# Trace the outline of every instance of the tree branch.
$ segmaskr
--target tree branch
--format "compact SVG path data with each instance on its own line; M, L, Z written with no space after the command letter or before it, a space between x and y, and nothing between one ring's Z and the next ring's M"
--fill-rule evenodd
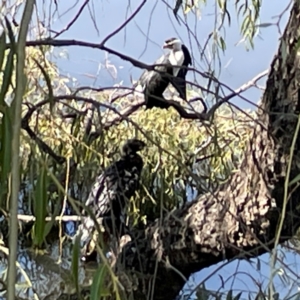
M82 13L84 9L89 2L89 0L84 0L86 1L82 4L74 18L68 23L66 27L59 32L55 34L56 35L52 38L57 38L59 36L63 33L69 30L74 24L80 16Z

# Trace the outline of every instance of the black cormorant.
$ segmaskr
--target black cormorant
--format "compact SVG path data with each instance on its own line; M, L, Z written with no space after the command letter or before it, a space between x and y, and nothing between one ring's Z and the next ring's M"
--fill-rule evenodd
M170 52L162 56L154 62L154 66L160 64L163 66L156 66L154 70L145 70L142 74L136 86L140 86L145 96L146 107L148 109L155 107L168 109L170 105L164 99L163 94L170 82L179 93L180 97L186 100L186 85L185 78L188 70L186 68L192 63L189 51L185 45L177 38L172 38L165 41L163 47L171 50ZM184 68L179 68L183 66Z
M102 174L98 176L92 187L87 200L85 206L89 208L96 218L103 218L104 222L104 226L107 225L111 235L114 232L120 233L121 227L124 227L126 208L128 201L135 193L139 185L140 177L143 166L143 161L141 156L137 152L143 149L146 145L143 141L136 139L130 139L123 145L121 153L121 158L106 168ZM80 234L80 245L82 249L82 253L85 255L88 245L92 238L95 230L95 223L91 217L87 217L78 228L76 236ZM84 255L81 259L85 260Z

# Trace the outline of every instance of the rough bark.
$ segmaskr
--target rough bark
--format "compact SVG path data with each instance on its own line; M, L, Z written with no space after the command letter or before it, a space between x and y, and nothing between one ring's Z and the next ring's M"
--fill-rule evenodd
M264 96L257 114L257 123L254 128L252 137L246 149L243 161L239 171L232 175L230 180L216 190L214 194L205 194L183 208L171 213L163 220L151 225L147 230L144 236L138 238L124 249L126 274L133 280L133 273L138 274L138 289L134 293L135 299L146 299L151 294L150 290L154 286L153 299L160 300L174 299L182 288L185 282L182 275L186 277L197 271L226 259L231 259L239 257L255 256L266 252L272 249L283 205L284 193L284 182L286 177L292 142L298 120L299 108L299 88L300 76L297 49L300 33L300 1L295 1L286 29L281 40L278 52L272 63ZM285 241L292 236L299 224L299 208L300 190L294 186L289 189L289 198L280 242ZM297 138L293 155L290 176L291 180L300 172L300 154L299 150L300 142Z

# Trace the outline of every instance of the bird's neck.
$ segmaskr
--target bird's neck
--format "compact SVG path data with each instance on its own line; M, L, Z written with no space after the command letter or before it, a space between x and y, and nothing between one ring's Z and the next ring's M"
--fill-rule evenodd
M130 152L132 153L127 153L127 154L122 156L121 160L124 160L122 161L129 163L127 162L131 163L129 162L134 162L134 165L136 165L140 166L140 169L143 165L143 161L141 157L138 153L134 152Z
M170 54L169 59L170 62L172 66L173 64L173 76L177 76L178 72L179 72L179 68L177 67L176 69L176 66L182 66L184 59L184 55L183 51L177 51L173 49Z
M181 51L182 49L182 44L178 43L173 46L173 48L174 46L173 51Z

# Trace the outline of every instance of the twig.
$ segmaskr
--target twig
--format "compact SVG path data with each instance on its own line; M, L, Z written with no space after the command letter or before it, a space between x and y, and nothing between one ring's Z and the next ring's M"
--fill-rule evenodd
M104 46L107 41L112 37L115 35L127 25L137 14L140 11L147 1L148 0L143 0L143 1L138 7L126 21L120 26L106 37L103 40L100 44L102 46Z
M85 42L76 40L55 40L51 38L46 38L48 39L44 39L33 41L28 41L26 42L26 46L30 47L31 46L35 47L38 46L51 46L58 47L75 46L79 46L93 48L103 50L115 55L126 61L127 61L131 62L134 66L145 69L152 70L154 69L154 66L145 64L129 56L123 54L119 52L100 44L96 43ZM6 49L10 48L11 46L10 44L6 44Z
M243 92L251 87L256 84L257 81L263 77L268 74L269 70L266 70L260 73L251 80L239 88L235 90L231 93L225 97L221 100L216 103L210 110L210 114L213 115L218 108L223 104L227 102L231 99Z
M28 120L23 118L22 121L22 129L24 129L32 139L33 140L37 143L38 147L44 152L49 154L58 164L62 164L67 160L62 156L60 156L55 153L45 142L40 139L30 127L28 123Z
M82 5L75 16L71 21L72 22L68 23L66 27L59 32L57 32L55 36L52 38L56 38L60 35L66 31L70 29L70 28L76 21L80 16L83 11L85 7L89 2L89 0L86 0Z
M72 222L81 221L85 218L77 215L67 215L69 216L64 215L62 216L56 216L55 218L51 217L46 217L45 220L47 222L53 221L53 219L58 222ZM29 215L24 215L21 214L17 215L17 220L27 223L35 221L35 216ZM101 218L100 221L101 223Z

